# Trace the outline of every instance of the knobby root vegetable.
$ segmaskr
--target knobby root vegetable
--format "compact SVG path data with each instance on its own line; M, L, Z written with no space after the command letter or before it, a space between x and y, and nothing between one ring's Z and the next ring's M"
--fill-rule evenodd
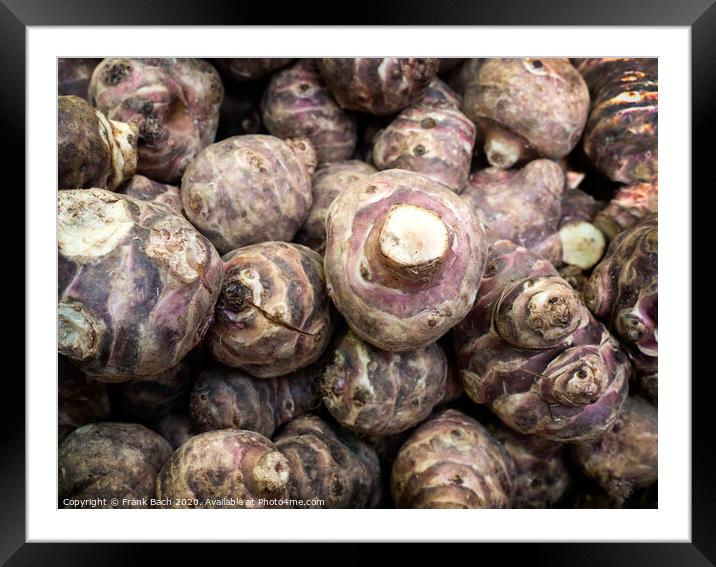
M101 61L101 59L95 58L58 58L57 62L58 68L58 95L68 95L77 96L87 100L89 99L88 90L91 75L94 69Z
M658 215L650 214L633 227L618 234L612 241L603 259L593 272L584 292L586 305L594 314L619 336L634 361L638 374L652 374L657 371L658 359Z
M439 63L439 59L377 58L326 58L317 60L318 70L340 106L346 109L359 111L377 115L390 115L403 109L419 97L436 74Z
M513 460L516 468L514 508L551 508L558 504L570 487L572 480L567 462L567 453L563 444L533 436L519 434L501 425L489 428L491 433L500 441Z
M376 347L390 351L412 350L434 342L465 316L474 301L485 261L487 241L483 228L466 202L442 185L422 175L402 170L386 170L356 181L338 195L329 209L326 221L327 237L324 264L329 294L356 334Z
M139 420L146 421L155 420L186 407L194 378L197 372L198 355L193 351L186 356L174 367L160 374L118 384L115 389L119 406L126 413Z
M274 75L265 91L261 104L263 122L270 133L281 138L291 138L304 137L309 139L314 146L319 164L329 162L349 159L353 155L357 141L356 122L354 117L339 106L323 82L313 62L309 61L301 61L293 66Z
M510 456L496 439L478 422L456 410L447 410L418 427L401 448L393 464L391 478L391 490L395 505L400 508L509 508L512 503L515 487L515 466Z
M83 425L94 422L106 420L110 412L110 402L105 384L91 379L81 372L64 357L58 355L58 441L62 441L71 431Z
M320 255L304 246L282 242L265 242L236 250L224 256L224 274L222 290L217 303L215 318L207 337L212 353L217 360L231 367L240 368L258 378L268 378L284 375L315 362L328 345L332 329L331 314Z
M306 219L312 203L311 177L315 156L309 141L302 138L293 141L293 146L277 137L259 134L232 137L211 145L202 151L186 170L181 183L182 202L185 213L194 226L210 239L222 255L246 245L273 240L290 241Z
M658 212L658 183L637 183L621 187L605 208L600 211L594 219L595 225L599 227L608 238L612 239L620 232L635 225L640 220L649 214Z
M213 60L217 67L228 76L232 80L241 82L259 79L289 64L294 59L286 58L222 58Z
M154 428L162 437L168 441L174 451L175 450L193 436L197 434L188 414L184 413L175 413L164 416L156 423Z
M171 455L171 448L168 442L156 433L141 425L128 423L101 422L80 427L66 437L59 449L58 476L58 487L60 507L74 507L121 508L150 507L141 500L153 497L155 484L158 472ZM90 501L76 506L62 504L65 499L106 499L94 507ZM112 503L111 499L117 499L117 503Z
M517 431L559 441L575 441L596 438L611 426L628 392L629 360L603 325L594 319L573 290L547 261L532 253L507 241L499 241L493 244L475 306L453 332L461 377L467 394L475 402L490 407L506 425Z
M157 498L170 500L161 507L201 508L286 508L288 496L289 462L266 437L254 432L234 429L226 429L203 433L193 436L177 449L166 463L157 477L156 490Z
M575 265L567 265L560 267L558 271L560 276L574 289L583 301L583 292L589 279L589 273Z
M483 58L470 58L465 60L463 64L451 70L444 75L447 83L460 97L464 97L466 91L469 84L478 73L480 68L487 59Z
M350 429L368 434L390 435L404 431L423 421L443 398L447 376L447 359L442 349L435 343L412 351L397 353L391 353L374 348L349 331L338 340L321 381L321 390L324 406L340 424Z
M593 58L581 60L577 66L591 89L593 103L584 137L584 150L597 169L612 180L624 183L631 183L639 181L656 182L658 175L658 60L646 58Z
M448 105L440 106L412 105L403 111L383 130L376 136L372 150L372 159L378 170L395 169L403 169L421 173L443 184L456 193L460 193L465 186L469 175L476 133L474 124L457 108Z
M109 382L159 374L175 366L204 336L211 322L223 275L221 259L212 245L185 220L164 207L100 189L59 191L58 199L58 352L72 359L83 371L99 380Z
M325 249L326 232L325 223L328 209L339 193L352 183L377 171L374 167L364 162L357 160L344 161L325 164L318 168L313 176L312 185L313 203L305 222L294 238L295 242L305 245L322 254Z
M103 113L91 107L85 100L75 96L59 96L58 104L58 189L102 188L113 190L127 178L132 176L137 166L137 141L138 131L136 125L107 119Z
M561 243L558 233L558 227L561 216L561 202L564 185L564 172L554 161L539 159L529 163L521 169L502 170L492 167L477 172L471 175L467 186L460 196L474 211L487 228L487 235L492 240L506 239L543 256L552 263L561 263L562 253Z
M167 206L175 213L183 216L183 212L179 188L175 186L159 183L141 175L133 175L128 181L117 190L118 193L127 195L142 200L161 204Z
M89 89L91 101L111 119L137 123L139 128L138 161L137 171L156 181L167 183L177 182L187 166L200 150L212 142L216 133L220 109L224 92L219 74L209 63L201 59L179 58L156 58L152 59L104 59L93 72Z
M623 409L611 429L599 439L591 443L577 444L572 447L572 454L577 465L586 475L597 481L607 494L619 504L623 503L636 489L651 485L658 480L658 456L657 409L646 401L631 395L625 403Z
M310 502L315 499L322 500L320 504L301 507L334 509L339 508L375 508L380 501L382 485L380 466L377 454L373 448L357 438L333 428L319 418L312 416L304 416L291 421L274 440L275 446L288 460L290 468L289 487L291 498Z
M606 249L606 238L600 229L592 222L603 204L597 201L590 195L578 189L569 189L563 192L561 204L561 218L559 224L559 234L562 251L562 260L565 264L573 265L586 270L593 268L602 257Z
M462 110L476 125L479 131L484 134L484 150L490 165L501 168L508 168L529 157L541 156L552 159L559 159L570 153L580 139L589 111L589 90L583 78L567 59L552 58L534 59L509 58L505 59L488 59L482 64L467 86Z
M319 407L320 401L319 384L325 361L321 360L305 368L281 377L270 379L260 379L252 377L239 370L230 368L219 364L213 364L201 373L192 390L189 405L191 418L197 429L203 431L233 428L255 431L267 437L271 437L276 429L293 419Z
M459 110L462 105L462 96L456 92L448 85L436 76L428 85L414 105L427 106L451 107Z

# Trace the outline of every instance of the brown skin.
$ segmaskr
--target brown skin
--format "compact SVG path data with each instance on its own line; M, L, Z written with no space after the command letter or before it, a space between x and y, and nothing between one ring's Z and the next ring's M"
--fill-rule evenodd
M343 161L325 164L317 169L312 180L312 187L313 203L307 218L303 225L296 235L294 241L309 247L321 254L324 252L326 235L325 223L328 209L339 193L349 186L353 182L377 171L374 167L366 163L356 160Z
M593 102L584 138L584 150L599 171L611 179L622 183L655 182L658 177L658 62L656 58L594 58L581 60L577 66L589 86Z
M304 222L312 205L311 176L315 162L315 153L307 139L298 139L293 146L275 136L258 135L233 136L208 147L193 161L184 174L181 185L182 204L187 217L215 246L223 254L247 245L273 240L290 241Z
M294 59L284 58L222 58L211 60L227 77L234 81L241 82L257 80L289 64Z
M633 227L620 233L612 240L604 258L594 270L584 291L585 303L594 315L618 335L634 362L638 375L654 374L657 370L658 362L658 215L650 214Z
M627 394L631 368L625 354L603 325L594 319L569 284L560 278L553 266L538 256L507 241L497 241L492 247L476 303L470 313L456 328L453 333L461 376L467 395L475 402L489 407L508 426L522 433L559 441L576 441L596 438L611 426Z
M159 374L178 364L202 339L211 322L223 275L221 260L213 246L185 220L162 206L99 189L58 192L58 352L72 359L86 373L104 382L119 382Z
M658 373L651 374L643 375L638 378L639 384L643 393L647 396L652 403L656 406L658 405Z
M437 72L439 59L375 58L326 58L317 60L318 70L340 106L345 109L359 111L381 116L393 114L408 106L420 96Z
M621 187L607 205L596 215L594 222L610 240L620 232L633 226L650 213L658 213L658 183L644 183L640 182Z
M401 170L387 170L361 179L339 194L330 207L326 220L327 240L324 264L329 294L355 333L378 348L394 352L413 350L434 342L464 317L474 301L484 265L487 242L483 229L470 207L449 189L423 175Z
M154 432L138 424L104 422L82 426L71 433L60 445L58 467L58 486L60 507L81 507L122 508L149 507L139 502L131 501L153 497L156 477L160 469L171 455L171 447L167 441ZM65 498L79 499L106 498L105 505L93 506L89 503L79 506L62 505ZM117 505L111 505L111 498L119 499Z
M154 426L155 431L168 441L174 451L189 439L198 433L195 429L188 414L184 413L174 413L162 417Z
M356 122L354 116L340 108L322 80L313 62L309 60L303 60L289 68L275 74L266 89L261 103L263 123L271 134L281 138L293 138L304 137L309 139L315 148L318 164L349 159L353 154L357 143Z
M137 164L137 141L138 131L136 125L110 120L104 114L90 106L85 100L75 96L59 96L58 103L58 189L91 188L95 187L113 190L126 179L134 174Z
M94 69L101 61L101 59L93 58L58 58L57 62L58 68L58 95L67 95L78 96L88 101L88 90L90 78Z
M572 480L567 461L567 455L563 444L532 436L521 435L501 425L490 426L490 432L500 441L513 460L516 468L514 508L551 508L558 504L571 484Z
M356 437L331 426L316 416L304 416L291 421L274 440L276 447L288 459L290 470L289 492L292 498L307 501L314 499L322 499L324 504L300 507L335 509L358 508L376 508L381 498L381 473L378 457L374 449Z
M658 480L658 446L657 409L652 405L639 397L629 397L612 428L598 440L592 443L575 445L572 449L572 455L576 464L584 474L597 481L607 494L619 504L623 503L636 489L646 487Z
M110 412L110 402L105 384L91 379L81 372L64 357L58 355L58 441L60 442L73 430L83 425L107 419Z
M322 359L308 367L284 376L272 379L257 379L238 370L214 363L201 373L192 390L189 402L189 409L192 421L199 431L206 431L233 428L255 431L270 438L276 429L287 422L319 407L320 403L319 382L326 361Z
M463 111L485 135L484 149L491 166L502 168L508 168L525 159L538 156L554 159L563 158L575 147L585 126L589 110L589 92L586 84L579 73L567 59L551 58L535 59L510 58L506 59L487 59L479 68L467 85L463 107Z
M447 104L441 105L435 104L429 105L415 104L404 110L383 130L375 137L372 152L372 161L379 170L392 169L403 169L423 174L443 184L456 193L460 193L467 183L476 135L475 126L460 110Z
M493 241L507 239L534 252L543 256L552 263L561 263L562 251L558 230L561 214L561 206L564 184L564 173L557 163L550 160L539 159L529 163L521 169L502 170L492 167L475 172L471 175L467 186L460 196L475 212L486 227L488 237Z
M390 435L404 431L424 420L444 395L447 373L447 359L442 349L436 344L400 354L386 352L372 347L350 331L337 341L332 357L322 377L321 388L324 406L340 424L350 429L368 434Z
M254 432L232 429L202 433L191 438L177 449L159 473L156 484L156 497L170 501L161 507L171 508L282 508L287 506L282 500L289 498L289 462L266 437Z
M117 399L122 410L139 420L146 421L155 420L169 414L186 408L188 398L197 370L196 354L192 351L179 364L165 372L157 375L137 380L133 380L119 384L115 388Z
M170 185L159 183L141 175L134 175L116 191L120 193L142 200L161 204L167 206L176 214L183 215L180 192L178 187Z
M139 129L138 158L137 172L161 183L177 183L188 165L201 149L213 142L217 128L220 108L224 94L222 82L217 71L205 60L186 58L153 58L149 59L104 59L92 73L89 91L93 104L111 119L137 123Z
M304 367L317 360L328 344L332 330L330 305L326 291L321 258L317 253L301 245L279 242L265 242L239 249L224 256L224 277L222 290L217 303L216 314L207 339L214 358L228 366L239 368L258 378L269 378L284 375Z
M573 265L585 270L593 268L599 261L606 250L606 238L602 231L597 227L593 221L598 212L603 208L603 203L597 201L590 195L578 189L568 189L563 192L561 206L562 215L559 224L559 233L562 251L562 260L565 264Z
M499 442L478 422L456 410L447 410L418 427L401 448L392 467L391 489L395 505L399 508L509 508L512 504L515 487L515 466L512 459Z

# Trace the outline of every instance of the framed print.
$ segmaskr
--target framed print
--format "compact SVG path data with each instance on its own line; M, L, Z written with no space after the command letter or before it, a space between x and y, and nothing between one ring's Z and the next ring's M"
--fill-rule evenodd
M162 2L145 5L130 0L119 5L4 1L1 9L8 179L7 266L3 286L10 308L25 303L24 334L8 311L8 336L25 343L8 349L6 387L0 558L10 565L136 562L143 542L489 543L499 557L548 564L707 565L716 560L713 468L708 373L695 363L709 351L710 325L692 325L691 302L699 297L694 323L711 318L707 204L692 208L692 184L706 196L715 73L711 46L716 10L707 0L671 7L652 2L632 3L473 6L463 1L439 10L419 2L367 8L352 20L317 23L293 7L260 13L218 3ZM370 560L370 547L355 547L354 561Z

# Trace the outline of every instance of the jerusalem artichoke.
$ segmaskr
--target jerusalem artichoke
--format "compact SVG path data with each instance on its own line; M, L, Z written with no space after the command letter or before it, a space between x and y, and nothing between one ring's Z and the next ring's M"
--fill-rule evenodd
M180 192L178 187L159 183L141 175L133 175L128 181L117 190L118 193L124 194L138 199L155 203L159 203L168 207L175 213L183 216Z

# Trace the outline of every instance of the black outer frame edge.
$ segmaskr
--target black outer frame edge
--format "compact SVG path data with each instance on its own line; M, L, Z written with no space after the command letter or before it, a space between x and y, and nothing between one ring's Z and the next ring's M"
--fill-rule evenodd
M513 0L487 5L472 5L466 0L436 10L434 3L420 0L395 2L388 6L369 1L347 24L396 25L675 25L692 26L692 65L693 185L705 188L698 197L713 196L713 175L708 169L714 129L714 95L716 91L716 55L713 51L713 33L716 29L716 7L711 0L693 0L677 3L661 0L624 3L618 0L584 3L562 0L549 3L539 2L523 5ZM2 45L0 97L5 114L3 121L6 139L13 142L4 153L5 163L23 163L25 132L25 25L233 25L298 23L310 15L302 4L298 15L286 11L277 19L273 5L262 15L256 7L215 1L157 0L150 5L144 0L126 0L100 6L90 0L55 2L51 0L4 0L0 5L0 41ZM716 470L716 453L711 436L712 424L709 390L715 388L708 372L702 381L693 381L693 419L692 544L481 544L480 556L491 555L509 563L525 560L532 565L592 565L705 566L716 560L716 541L712 535L716 519L716 488L712 471ZM167 560L168 545L124 544L25 544L24 403L14 402L11 411L2 411L0 475L0 563L17 550L7 565L145 564L154 555ZM708 258L712 239L707 232L713 206L693 207L693 267L699 258ZM24 274L18 282L17 265L25 266L24 248L16 246L6 254L16 253L19 261L7 263L16 269L4 271L0 281L3 291L19 311L18 295L25 297ZM348 544L354 551L340 553L353 565L375 558L375 544ZM693 322L693 353L707 352L716 336L712 326L699 330ZM716 278L703 271L694 275L693 290L697 297L709 297L716 288ZM26 398L23 384L8 371L3 398L14 401ZM12 215L16 222L24 223L24 193L6 191L6 197L18 199ZM294 545L273 545L278 560L283 551L292 562L306 554ZM8 187L25 187L25 169L8 170ZM203 548L182 546L180 553L184 560L196 552L198 558L207 559ZM8 222L1 224L9 242L16 242L19 229ZM706 302L700 321L710 320L714 301ZM24 359L14 359L19 367L15 373L24 372ZM424 546L415 546L421 556L426 556ZM312 565L317 559L315 552L310 554ZM316 24L317 18L305 23Z
M0 224L3 246L3 268L0 272L0 292L3 298L3 372L0 419L0 564L25 541L25 385L21 376L25 377L25 266L25 25L0 3L0 108L2 112L2 134L5 142L2 151L4 198L3 208L8 214Z
M713 349L716 333L710 322L716 315L716 302L708 300L716 291L716 277L704 259L709 258L713 247L713 238L709 228L713 222L711 213L716 205L714 193L713 142L716 125L716 45L713 38L716 31L716 4L712 4L693 25L691 31L692 73L692 188L699 188L692 192L692 301L697 300L699 317L692 316L692 528L692 541L711 561L716 563L716 448L713 438L714 424L713 401L716 397L716 387L710 377L710 366L705 358ZM683 188L667 188L679 191Z

